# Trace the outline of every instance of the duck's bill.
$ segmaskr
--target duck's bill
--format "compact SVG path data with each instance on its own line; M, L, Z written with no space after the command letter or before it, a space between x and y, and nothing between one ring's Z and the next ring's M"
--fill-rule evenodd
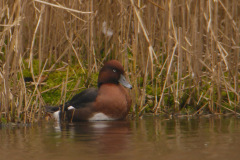
M132 88L132 86L131 85L121 73L120 77L119 82L124 86L127 88L133 89Z

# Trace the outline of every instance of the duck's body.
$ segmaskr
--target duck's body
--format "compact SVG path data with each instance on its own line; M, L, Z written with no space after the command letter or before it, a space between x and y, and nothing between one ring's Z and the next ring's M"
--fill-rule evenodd
M124 71L122 66L119 62L115 60L107 61L100 71L98 81L98 89L92 88L87 89L76 95L69 101L65 103L64 109L66 112L66 116L69 121L86 121L107 120L117 120L124 119L127 115L130 109L131 105L131 99L127 91L123 86L128 88L132 88L130 84L126 80L124 76ZM46 111L58 111L55 115L59 116L60 112L57 108L61 107L46 107Z

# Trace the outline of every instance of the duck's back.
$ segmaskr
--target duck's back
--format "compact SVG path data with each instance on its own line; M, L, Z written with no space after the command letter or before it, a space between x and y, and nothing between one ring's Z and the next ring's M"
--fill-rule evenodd
M89 88L85 90L74 96L70 101L66 102L65 106L65 110L67 110L67 107L72 106L76 109L82 108L88 106L90 102L91 103L95 101L97 96L98 96L98 89L94 88Z

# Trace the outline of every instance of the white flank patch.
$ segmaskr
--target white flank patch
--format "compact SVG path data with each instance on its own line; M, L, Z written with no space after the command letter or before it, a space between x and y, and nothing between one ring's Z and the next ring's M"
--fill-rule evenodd
M60 111L59 110L53 113L53 117L57 123L58 122L60 121L59 115Z
M89 121L105 121L114 120L114 119L109 117L102 113L96 113L94 116L89 119Z
M68 110L72 110L76 108L72 107L74 106L70 106L69 105Z

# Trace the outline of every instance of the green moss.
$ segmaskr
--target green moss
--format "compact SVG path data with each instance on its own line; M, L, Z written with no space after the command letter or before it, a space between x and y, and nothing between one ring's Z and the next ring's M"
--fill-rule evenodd
M151 87L151 85L147 85L146 88L146 93L149 95L153 95L152 85Z
M1 119L1 123L6 124L7 122L7 121L2 115Z
M30 68L28 68L28 64L24 59L23 61L24 68L23 71L23 76L26 77L31 77L32 75L30 71ZM34 75L39 75L40 74L39 71L39 61L36 59L34 59L32 64L33 64L32 68L33 66L33 71Z
M145 113L149 113L151 111L151 107L149 106L148 106L144 109Z
M23 76L26 77L31 77L32 75L30 71L28 70L23 70Z
M80 65L73 65L69 67L68 80L67 88L68 92L66 94L66 100L72 97L72 91L75 87L78 88L84 88L74 92L78 93L85 89L85 88L82 87L88 86L91 87L97 87L97 83L98 73L92 73L90 79L89 77L89 81L86 82L86 78L87 70L85 71L86 73L85 75L82 70L79 66ZM49 104L55 105L61 102L58 101L61 99L62 89L62 85L66 80L67 71L55 71L50 74L46 82L46 85L42 87L42 91L50 89L56 86L60 85L59 87L51 90L42 94L42 96L46 103ZM78 86L76 86L78 80L80 80L80 82ZM85 84L85 82L87 83L89 84Z
M139 77L139 84L142 88L143 84L143 77Z

